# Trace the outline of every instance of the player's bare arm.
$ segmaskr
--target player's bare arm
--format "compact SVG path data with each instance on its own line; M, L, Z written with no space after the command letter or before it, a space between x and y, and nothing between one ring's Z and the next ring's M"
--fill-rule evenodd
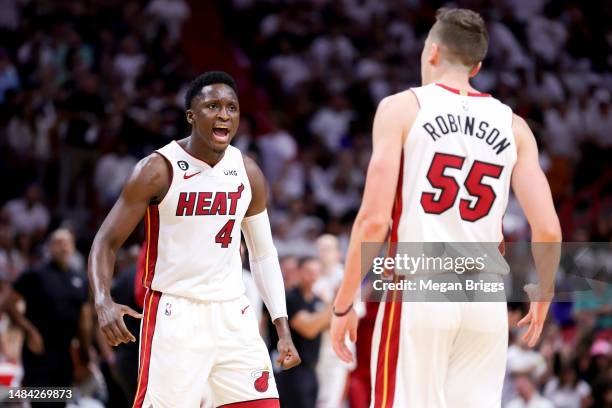
M134 342L135 338L127 329L123 320L123 315L127 314L136 318L142 318L140 314L125 305L116 304L111 298L110 289L117 251L137 226L143 217L149 204L153 201L160 201L166 193L170 183L170 171L164 158L157 154L152 154L139 162L126 183L120 196L102 224L93 242L89 258L88 267L89 278L92 286L95 308L97 313L99 326L109 344L115 346L121 343Z
M554 290L554 279L560 257L560 246L555 244L561 242L562 238L560 224L555 210L549 185L545 175L539 165L537 145L534 136L526 122L518 116L514 114L513 129L517 146L517 161L513 170L512 179L512 188L526 216L530 226L532 235L532 251L539 278L539 287L531 286L526 288L531 300L529 313L517 325L529 327L523 338L531 348L536 345L542 331Z
M273 320L279 339L277 346L279 354L277 361L285 370L300 364L301 360L292 340L286 312L284 288L276 251L273 245L271 232L266 209L267 205L266 198L266 183L264 175L257 164L251 159L245 156L244 159L245 167L252 190L252 199L246 213L242 228L249 251L249 256L251 264L251 270L259 292ZM282 314L278 318L276 314Z
M352 341L356 341L357 317L351 306L361 282L361 244L365 242L383 242L388 231L399 173L402 148L419 108L417 99L413 92L406 91L383 99L379 105L374 119L373 130L373 147L372 156L368 167L364 192L360 209L353 225L346 261L344 278L334 303L334 314L331 327L332 344L340 359L346 362L352 361L352 355L345 343L345 336L347 331Z

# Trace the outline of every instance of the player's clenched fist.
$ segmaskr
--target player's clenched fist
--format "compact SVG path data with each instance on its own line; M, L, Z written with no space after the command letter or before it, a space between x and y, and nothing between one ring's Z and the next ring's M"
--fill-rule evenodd
M290 336L284 336L279 339L277 346L279 355L276 361L282 368L284 370L292 368L300 364L301 363L301 359L296 349Z
M141 319L143 315L124 305L118 304L112 301L108 301L101 304L96 304L96 310L98 317L98 322L101 330L109 344L113 346L116 346L122 343L135 342L136 340L134 336L130 333L125 324L122 316L126 314L135 318Z

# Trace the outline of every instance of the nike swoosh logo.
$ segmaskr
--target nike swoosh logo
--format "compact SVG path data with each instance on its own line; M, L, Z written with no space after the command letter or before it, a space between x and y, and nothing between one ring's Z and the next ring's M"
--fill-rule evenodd
M183 177L185 180L197 175L201 173L202 172L196 172L196 173L189 175L188 176L185 172L183 176Z
M240 311L242 312L240 313L244 314L246 310L250 305L248 305Z

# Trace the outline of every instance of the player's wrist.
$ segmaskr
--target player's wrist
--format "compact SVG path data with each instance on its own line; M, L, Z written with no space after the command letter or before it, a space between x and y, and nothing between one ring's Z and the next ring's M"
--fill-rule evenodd
M273 322L276 328L277 334L279 338L279 339L284 338L290 338L290 331L287 317L283 316L276 319Z
M353 303L351 303L348 307L344 307L344 308L333 306L332 311L333 315L337 317L342 317L347 315L353 308Z

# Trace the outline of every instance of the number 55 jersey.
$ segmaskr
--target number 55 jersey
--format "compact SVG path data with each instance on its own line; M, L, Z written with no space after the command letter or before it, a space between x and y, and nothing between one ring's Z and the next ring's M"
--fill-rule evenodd
M394 214L394 224L397 240L401 242L499 242L503 241L502 228L502 218L507 205L511 175L517 157L516 146L512 130L512 112L510 108L488 94L461 92L440 84L432 84L412 89L418 100L420 109L403 148L402 161Z
M228 146L222 159L213 167L187 153L177 142L174 141L156 151L167 160L172 169L170 188L161 202L152 204L148 207L145 217L146 251L146 264L143 284L153 290L177 296L206 301L224 301L238 298L244 294L244 285L242 279L242 263L240 254L241 224L251 200L251 189L241 152L233 146Z

